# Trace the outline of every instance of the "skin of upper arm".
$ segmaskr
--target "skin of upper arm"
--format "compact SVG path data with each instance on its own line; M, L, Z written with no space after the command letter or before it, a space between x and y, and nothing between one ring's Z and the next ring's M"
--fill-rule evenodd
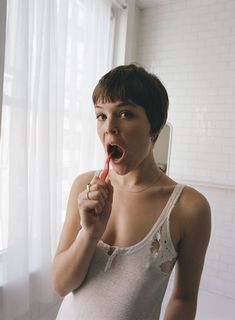
M199 288L200 280L203 268L206 252L209 242L211 230L211 213L210 206L207 200L203 195L196 191L193 191L193 197L189 198L184 215L183 222L183 232L178 251L178 260L176 265L174 285L172 297L179 299L194 300L196 303Z
M81 228L80 221L80 216L78 208L77 199L78 201L78 195L86 189L86 185L90 182L95 174L95 172L87 172L77 177L74 181L71 188L68 200L67 207L66 215L59 242L56 252L55 257L62 252L68 249L74 241L78 233Z

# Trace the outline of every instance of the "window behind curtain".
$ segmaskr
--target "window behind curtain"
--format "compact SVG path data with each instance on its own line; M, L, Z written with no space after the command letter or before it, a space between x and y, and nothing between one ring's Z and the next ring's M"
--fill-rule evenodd
M94 170L103 165L104 153L96 135L96 124L91 97L92 91L99 78L112 67L115 29L117 25L112 17L123 9L116 9L112 12L111 1L107 0L39 0L8 0L8 6L6 36L2 123L2 133L0 149L0 273L0 294L1 316L3 320L21 318L26 319L37 310L43 311L54 299L50 278L51 262L57 244L65 214L66 203L71 185L76 176L87 170Z
M92 102L88 103L87 110L81 110L81 106L91 93L92 88L102 74L102 71L90 69L90 72L94 72L94 79L87 81L88 89L85 82L88 76L84 76L87 68L87 43L85 44L84 39L91 26L91 22L86 20L86 16L88 8L85 0L78 0L68 1L68 20L65 22L64 12L66 7L63 3L63 1L57 0L57 20L63 19L63 27L67 28L66 33L62 35L66 41L65 56L59 56L65 65L64 75L58 73L56 77L62 77L64 82L64 91L58 93L58 97L64 101L63 121L63 136L61 141L62 153L62 186L57 186L62 189L62 211L56 214L60 221L56 229L60 229L65 216L68 193L73 179L79 174L87 169L94 169L103 164L103 152L98 140L95 136L95 118L92 114ZM9 141L11 114L9 106L12 104L11 90L11 86L14 76L9 68L5 71L4 80L4 94L5 98L4 102L5 106L2 118L4 122L2 125L3 138L1 142L0 165L0 175L1 179L0 188L0 197L1 201L0 206L0 251L7 248L8 231L8 225L9 197ZM105 45L108 49L106 60L107 60L106 72L114 65L115 55L114 48L118 46L115 42L115 34L117 34L123 9L115 3L112 6L109 16L110 21L109 36ZM88 134L87 145L93 154L94 162L85 161L81 154L84 150L84 146L81 147L85 135L81 133L84 129L84 119L91 121L87 125L92 126L93 131ZM31 54L31 68L33 83L30 88L34 91L37 84L36 74L37 52L39 43L37 43L37 36L35 33L34 37L33 46L30 50ZM29 127L33 125L31 117L29 115ZM88 55L92 55L96 56L97 53L96 50ZM82 95L84 88L87 96ZM34 152L32 145L30 153ZM37 10L36 5L32 10ZM90 145L89 140L94 140ZM99 56L101 62L103 57ZM99 45L103 46L102 41Z

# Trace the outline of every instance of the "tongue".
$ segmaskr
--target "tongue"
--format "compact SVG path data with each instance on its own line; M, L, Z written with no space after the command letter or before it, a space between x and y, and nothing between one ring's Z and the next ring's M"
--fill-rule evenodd
M121 158L123 153L121 149L121 148L118 147L118 146L114 146L116 147L113 147L112 153L112 157L116 159L117 159Z

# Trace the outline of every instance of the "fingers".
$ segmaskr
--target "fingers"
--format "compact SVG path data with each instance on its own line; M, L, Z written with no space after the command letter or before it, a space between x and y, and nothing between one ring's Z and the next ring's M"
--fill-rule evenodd
M95 180L95 181L90 183L89 186L89 188L87 188L87 194L86 194L88 199L92 199L96 200L105 201L108 197L109 190L107 185L102 181L98 181L101 179L97 178L99 180Z
M90 184L98 184L106 188L107 187L107 183L104 181L100 179L98 175L94 175L94 176L91 181Z
M100 200L88 199L87 200L86 191L85 191L81 193L80 193L78 197L78 207L81 212L88 212L97 215L101 213L103 209L104 205L103 204Z
M87 211L92 214L98 215L102 213L103 209L103 207L99 201L95 200L90 200L89 203L86 204L86 211Z
M79 196L78 200L78 204L80 208L86 211L92 211L92 210L96 212L96 214L100 214L103 210L103 209L112 198L112 194L113 190L110 181L105 182L100 179L100 178L96 176L95 175L89 184L88 184L86 188Z

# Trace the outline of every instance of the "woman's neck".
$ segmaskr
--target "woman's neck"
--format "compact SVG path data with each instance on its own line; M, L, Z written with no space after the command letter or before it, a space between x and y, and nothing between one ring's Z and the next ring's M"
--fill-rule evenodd
M158 183L164 174L161 169L159 169L155 162L154 157L150 155L139 167L132 171L124 175L120 175L116 174L113 170L111 170L110 175L110 179L113 185L127 191L130 190L144 190Z

